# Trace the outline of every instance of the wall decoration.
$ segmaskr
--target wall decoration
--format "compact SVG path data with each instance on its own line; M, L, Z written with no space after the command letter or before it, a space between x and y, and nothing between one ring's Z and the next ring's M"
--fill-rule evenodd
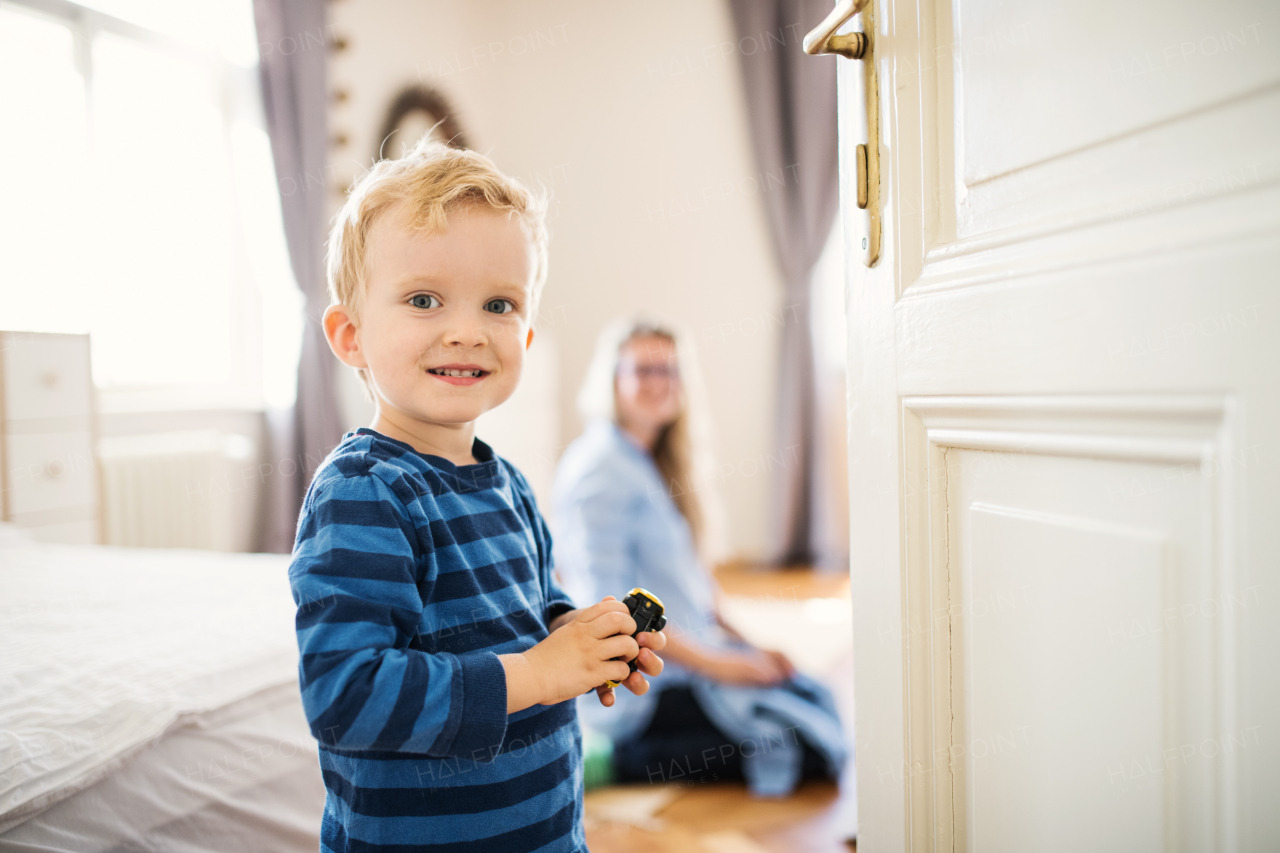
M399 158L424 135L430 132L435 139L453 147L466 148L469 144L457 118L457 114L443 93L430 87L415 85L402 90L394 99L389 107L381 130L376 139L380 149L375 154L376 159Z

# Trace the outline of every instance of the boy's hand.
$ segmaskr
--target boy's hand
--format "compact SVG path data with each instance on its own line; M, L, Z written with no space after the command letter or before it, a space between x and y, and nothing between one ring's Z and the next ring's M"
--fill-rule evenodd
M660 675L664 667L664 661L655 653L666 647L667 638L663 632L642 632L635 637L640 649L637 658L638 671L630 673L627 678L620 681L620 686L625 687L636 695L642 695L648 691L650 685L643 675L656 676ZM611 707L615 702L614 689L602 684L595 687L600 703L606 707Z
M641 652L639 642L630 636L637 627L626 606L611 596L596 605L574 613L569 620L557 620L558 626L546 639L521 654L499 656L507 673L508 714L538 704L553 704L573 698L610 680L620 681L636 692L643 693L648 685L638 673L630 673L627 663ZM662 668L661 662L651 651L638 662L648 673L656 675ZM652 640L645 644L651 649L656 648ZM657 649L666 643L658 641Z

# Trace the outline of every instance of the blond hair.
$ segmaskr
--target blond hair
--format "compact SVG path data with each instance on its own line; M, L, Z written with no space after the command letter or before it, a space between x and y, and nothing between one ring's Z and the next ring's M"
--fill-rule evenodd
M679 415L659 432L651 456L670 497L690 528L696 546L704 558L713 561L722 552L720 508L712 485L714 462L709 451L709 426L704 404L705 394L691 337L679 334L671 327L647 318L624 317L606 326L599 336L595 352L577 399L579 411L586 419L605 419L618 424L616 381L623 352L631 341L648 337L664 338L674 345L681 378L681 402Z
M410 229L431 234L445 230L449 212L472 207L484 207L516 217L524 226L536 259L530 299L530 322L534 319L547 273L548 233L546 223L546 194L535 194L520 182L500 172L490 159L472 150L448 147L426 135L400 159L379 161L357 180L333 223L329 238L326 264L330 302L347 307L357 323L367 282L367 238L374 223L393 208L401 208ZM368 389L366 370L356 370Z

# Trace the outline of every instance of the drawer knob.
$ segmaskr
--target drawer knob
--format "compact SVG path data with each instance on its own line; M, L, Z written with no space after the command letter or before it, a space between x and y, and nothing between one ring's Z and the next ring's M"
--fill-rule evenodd
M58 459L54 459L46 464L45 469L47 476L52 479L59 479L65 472L65 466L62 461Z
M41 384L46 388L51 390L56 388L60 382L60 375L54 371L47 371L40 376Z

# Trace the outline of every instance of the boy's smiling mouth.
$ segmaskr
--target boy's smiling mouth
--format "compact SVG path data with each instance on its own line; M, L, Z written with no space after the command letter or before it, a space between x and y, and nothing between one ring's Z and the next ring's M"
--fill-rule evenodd
M437 367L428 368L427 372L431 375L453 385L471 385L477 383L490 373L476 365L464 364L451 364Z

